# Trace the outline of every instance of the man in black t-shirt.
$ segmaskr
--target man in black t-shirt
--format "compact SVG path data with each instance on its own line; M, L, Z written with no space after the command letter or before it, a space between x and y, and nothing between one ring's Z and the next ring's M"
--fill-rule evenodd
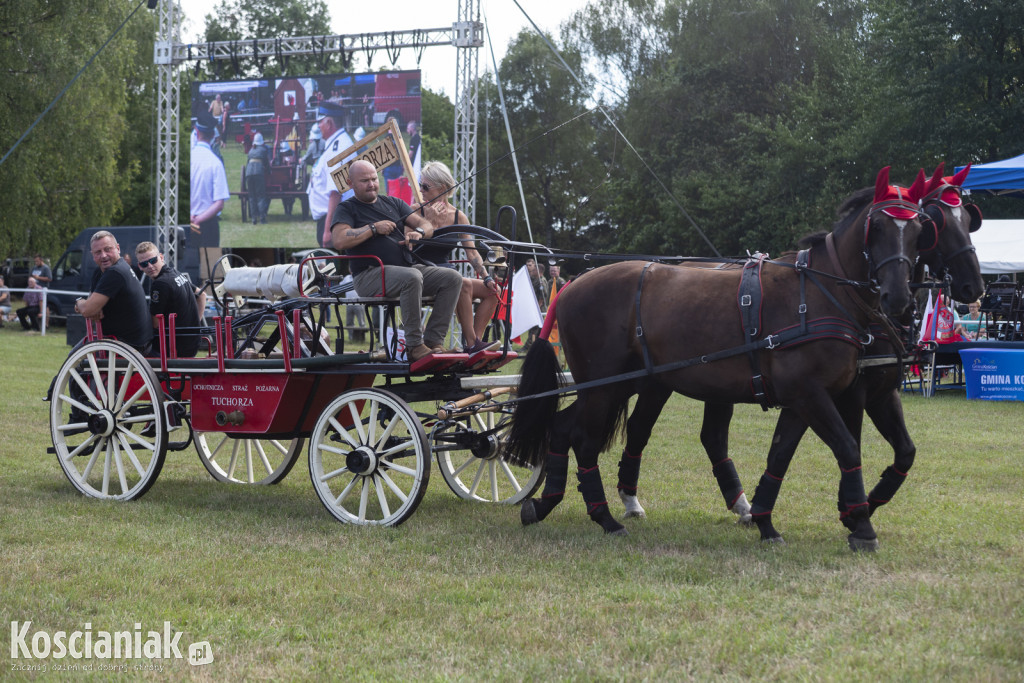
M149 312L142 286L121 257L120 248L113 235L107 230L96 232L91 239L90 248L94 260L99 267L93 276L90 295L86 298L77 300L73 309L86 318L101 321L103 336L112 336L134 348L144 355L149 353L152 334Z
M149 312L153 318L154 337L158 331L156 315L164 314L165 347L170 355L169 335L171 314L175 314L175 349L177 357L194 357L198 350L200 341L199 328L201 319L200 312L205 306L205 292L193 286L188 277L168 265L154 243L145 240L136 247L136 259L141 269L151 280Z
M384 273L385 296L399 298L408 359L414 361L443 350L443 344L462 286L462 276L453 269L413 263L409 250L414 242L434 234L431 223L416 213L401 199L378 195L379 181L376 169L368 161L356 160L350 167L350 182L355 196L340 203L335 210L331 219L332 243L335 248L349 255L376 256L381 262L371 258L351 259L350 264L356 292L361 298L381 295L381 263ZM425 328L422 323L421 298L424 294L435 296L433 310Z

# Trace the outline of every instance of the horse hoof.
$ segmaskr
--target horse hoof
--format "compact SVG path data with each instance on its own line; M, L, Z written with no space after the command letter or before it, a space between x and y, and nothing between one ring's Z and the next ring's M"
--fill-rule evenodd
M851 550L855 552L876 552L879 546L879 543L877 538L868 539L858 538L851 534L848 538L848 543Z
M521 522L524 527L532 524L538 523L540 520L536 512L535 505L533 499L527 499L521 506Z
M741 526L750 527L754 526L754 522L751 514L747 513L749 514L741 515L737 518L736 524Z
M782 536L776 536L768 538L761 539L762 547L766 548L778 546L782 546L787 545Z
M628 510L623 514L623 518L626 519L634 518L639 519L646 519L646 515L645 510L641 509L639 510Z
M628 536L628 530L624 527L619 527L621 528L606 531L606 535L619 536Z

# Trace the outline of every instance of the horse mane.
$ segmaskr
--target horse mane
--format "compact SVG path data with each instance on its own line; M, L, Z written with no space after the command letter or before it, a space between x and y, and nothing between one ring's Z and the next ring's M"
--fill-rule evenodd
M866 206L873 202L874 196L874 187L866 187L849 196L839 207L836 220L831 229L837 236L850 227ZM803 249L808 249L823 243L829 233L825 231L818 231L805 236L798 241L798 248Z

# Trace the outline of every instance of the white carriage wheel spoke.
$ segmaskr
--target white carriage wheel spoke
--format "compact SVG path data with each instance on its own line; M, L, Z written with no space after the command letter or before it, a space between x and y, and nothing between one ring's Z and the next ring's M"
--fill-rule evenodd
M488 474L491 485L491 501L495 502L499 500L498 487L498 480L495 460L490 460L488 463Z
M383 459L394 456L401 452L414 447L414 443L411 437L406 437L397 444L386 450L380 451L378 448L378 457Z
M338 455L345 455L349 452L333 446L326 445L321 443L316 445L319 450Z
M376 431L378 414L380 406L379 402L375 400L370 402L369 416L364 444L373 444L375 441L375 436Z
M368 443L365 429L363 427L361 418L356 405L357 401L352 401L347 404L354 426L359 437L359 442L356 446Z
M128 424L146 423L147 422L154 421L156 417L156 413L142 414L119 419L119 423L123 425Z
M113 352L108 353L107 364L108 369L107 374L107 389L106 393L111 409L113 409L113 404L115 393L115 384L117 373L117 354Z
M120 425L117 428L119 433L134 440L138 445L150 450L155 450L156 446L155 442L156 436L153 441L146 440L146 438L134 433Z
M268 475L273 472L273 468L261 442L256 440L255 443L256 449L265 470ZM281 454L285 453L282 449Z
M111 408L112 411L116 412L120 410L131 379L134 373L134 365L130 364L129 365L123 377L114 402Z
M365 477L359 477L362 479L362 483L360 495L360 500L358 512L358 518L360 522L366 522L366 513L369 497L369 489L370 485L369 478Z
M333 416L329 418L329 422L342 437L354 448L358 448L361 444L352 438L350 432Z
M479 460L479 466L475 474L471 485L468 492L472 495L475 495L478 488L486 467L487 461L483 460Z
M103 408L102 402L98 398L93 390L89 387L87 382L83 379L76 369L72 367L70 370L70 376L78 385L83 392L93 404L97 411ZM66 397L62 396L65 400L70 401L70 397ZM88 412L92 413L95 411L90 408ZM82 405L75 402L82 410Z
M244 453L247 479L248 483L253 483L254 479L252 453L252 444L251 440L244 440Z
M489 424L487 420L484 419L484 415L492 415L492 413L483 413L477 412L471 414L470 419L471 421L475 421L480 431L486 431L493 427L493 424Z
M381 460L380 463L381 467L386 467L389 469L411 476L415 477L416 473L415 469L409 468L390 461Z
M215 448L210 451L209 458L210 462L214 462L217 455L222 447L229 441L229 437L226 434L220 433L218 434L222 437L220 441ZM212 433L208 433L204 435L206 438L208 444Z
M88 362L93 379L94 384L100 400L101 404L105 406L107 403L107 398L104 387L102 376L97 365L93 353L88 353L87 358Z
M236 468L239 444L238 440L233 440L231 452L231 456L228 467L226 471L226 476L229 478L234 478L234 472Z
M391 420L375 444L373 444L375 450L380 450L384 444L391 436L394 431L395 427L402 423L397 413ZM384 453L382 457L391 454L389 453Z
M378 502L381 508L382 514L382 518L385 519L389 518L392 514L386 498L386 494L379 480L382 478L375 474L373 477L373 485L377 493Z
M137 400L150 390L143 384L138 391L118 409L119 414L123 414L127 410L132 407ZM149 400L153 401L152 396Z
M91 472L97 461L101 450L104 444L104 439L99 437L96 441L96 445L87 463L80 476L80 481L84 483L86 479L90 476Z
M333 504L337 507L341 507L343 502L344 502L362 477L358 475L354 475L352 479L344 488L339 495L335 499Z
M467 468L477 460L475 455L470 454L468 458L457 468L452 472L453 476L457 477Z
M65 394L60 394L60 399L69 404L91 415L95 414L98 411L81 403L70 396ZM86 426L88 423L73 423L77 426ZM70 427L70 425L64 425L65 429Z
M327 473L323 474L318 477L318 481L322 482L326 482L333 478L349 472L348 466L343 466L339 468Z
M73 450L69 452L64 458L65 462L71 462L74 457L75 457L96 441L98 435L94 434L90 434L90 436Z
M508 465L504 460L499 460L500 465L506 477L517 493L521 491L522 489L517 478Z
M388 475L384 470L378 471L378 475L398 497L402 500L403 504L408 500L408 496Z
M142 467L130 445L127 442L122 434L118 434L118 438L124 451L128 456L140 477L144 477L146 471Z
M121 455L121 451L119 445L118 440L112 440L113 450L113 456L116 466L119 482L121 489L121 494L125 494L128 490L128 485L125 473L124 464Z
M105 439L106 445L104 456L104 462L102 480L102 494L105 496L109 495L109 485L111 458L112 442L109 438Z

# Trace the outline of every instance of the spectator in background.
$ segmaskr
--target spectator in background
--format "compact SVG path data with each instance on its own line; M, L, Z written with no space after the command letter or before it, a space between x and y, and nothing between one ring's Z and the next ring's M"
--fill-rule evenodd
M41 287L47 287L52 280L52 273L50 268L45 262L43 258L39 253L34 256L35 264L30 273Z
M549 283L551 290L551 294L554 294L561 290L561 288L565 286L566 280L560 276L560 263L556 262L549 265L549 277L550 275Z
M316 222L316 232L315 241L318 246L327 247L331 245L330 231L325 228L334 212L335 207L343 200L352 197L352 190L347 190L343 196L338 190L330 175L331 169L328 164L333 158L353 144L352 139L341 125L344 118L344 110L339 104L328 101L319 106L317 124L325 140L323 152L313 168L309 186L307 190L311 215Z
M264 143L263 135L257 131L253 138L253 144L248 153L245 171L245 189L248 194L249 212L253 224L262 223L267 223L267 214L269 206L266 189L266 178L269 173L271 164L271 152Z
M135 277L141 281L143 273L141 269L134 265L130 254L125 253L123 256L124 261L127 263L132 272Z
M300 160L296 170L296 181L300 180L301 172L301 168L307 165L314 166L317 162L322 154L325 146L322 134L318 125L314 124L311 130L307 148L304 154Z
M410 138L408 146L408 151L410 159L415 168L417 155L419 154L421 143L421 137L417 123L414 121L410 121L407 125L407 129L406 130Z
M42 289L37 280L33 275L28 278L28 286L30 290L24 293L23 300L25 305L17 311L17 316L22 327L26 331L39 331L40 328L38 319L41 311L42 293L38 290Z
M154 243L147 241L139 244L136 250L138 261L147 276L152 279L149 308L155 336L158 330L157 315L164 314L165 348L170 352L169 334L171 314L176 314L175 325L175 344L177 357L194 357L198 351L200 340L199 328L201 323L201 312L205 309L206 301L205 291L192 285L187 275L180 273L167 264Z
M190 165L190 222L200 234L201 244L219 245L219 216L225 202L230 196L224 165L211 149L211 145L216 129L214 121L207 115L200 115L194 127L198 139L192 151Z
M208 111L212 116L215 121L219 121L221 119L224 109L220 94L218 93L208 107Z
M4 322L11 320L12 303L9 289L5 285L4 278L0 275L0 328L2 328Z

